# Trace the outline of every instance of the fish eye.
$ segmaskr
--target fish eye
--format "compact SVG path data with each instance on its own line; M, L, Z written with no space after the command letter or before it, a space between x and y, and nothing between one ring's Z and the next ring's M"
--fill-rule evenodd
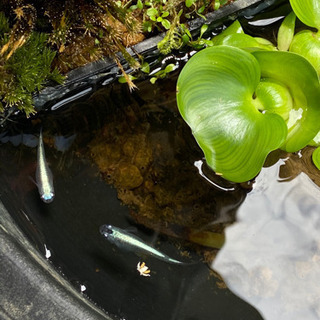
M108 234L112 234L113 233L112 226L111 225L107 225L106 228L106 230L105 230Z
M111 225L102 225L100 228L100 233L106 237L108 237L109 234L110 236L113 232L112 227Z
M42 201L46 203L51 203L54 199L54 193L50 192L50 193L43 194L41 197Z

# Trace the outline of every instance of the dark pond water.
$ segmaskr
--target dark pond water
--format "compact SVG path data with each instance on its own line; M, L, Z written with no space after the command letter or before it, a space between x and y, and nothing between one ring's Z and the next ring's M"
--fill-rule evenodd
M247 189L210 178L224 189L219 189L204 179L195 164L202 161L202 156L188 128L178 115L175 102L175 76L154 86L147 81L140 84L138 91L131 95L125 86L117 84L97 91L86 101L75 103L68 108L51 115L44 115L40 123L36 120L23 128L24 132L19 132L15 126L1 138L3 142L0 151L2 169L1 178L2 187L1 199L30 239L45 256L82 292L109 313L127 319L210 319L214 316L223 319L233 318L236 312L238 319L260 319L258 313L227 290L220 279L212 273L208 265L216 253L215 247L221 245L223 227L234 220L234 213L247 194ZM136 235L173 258L192 263L180 266L166 263L149 256L141 257L113 246L100 235L99 226L107 223L123 228L134 225L137 229ZM54 176L55 200L49 205L41 202L37 188L31 180L35 174L37 137L42 125L47 158ZM141 277L136 269L138 261L145 261L151 272L151 277Z
M151 85L148 80L140 82L136 91L130 93L125 85L114 84L97 90L89 96L58 109L49 114L42 113L35 119L21 123L13 123L7 131L1 134L0 163L1 199L26 235L43 254L77 289L116 319L177 319L181 320L232 319L258 320L262 318L256 310L230 292L222 280L210 267L224 239L224 229L234 222L237 209L247 201L252 190L265 190L269 179L279 186L284 181L290 181L301 172L307 173L314 181L318 182L318 175L310 160L310 150L306 149L302 154L291 155L275 152L268 158L265 169L255 183L239 185L223 181L208 170L189 129L178 114L174 96L178 69L169 78L157 81L157 85ZM173 265L147 255L141 256L114 246L100 235L99 228L103 224L110 224L121 228L136 227L135 234L151 245L175 259L187 262L183 265ZM38 135L42 126L47 159L54 176L56 199L48 205L41 202L36 186L32 181L35 175ZM267 19L281 16L289 10L286 5L282 10L253 18L247 17L244 27L249 32L274 38L273 28L279 26L278 18L273 21ZM139 276L136 265L143 260L150 269L150 277ZM184 59L177 57L165 63L183 64Z

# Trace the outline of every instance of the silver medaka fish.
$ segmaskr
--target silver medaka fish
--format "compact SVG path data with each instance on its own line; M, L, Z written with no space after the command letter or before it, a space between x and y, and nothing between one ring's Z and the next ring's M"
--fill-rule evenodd
M43 144L42 129L40 132L38 146L37 158L36 181L37 186L39 191L40 197L43 202L48 203L52 202L54 198L54 191L52 174L50 169L48 166L45 156L44 146Z
M153 256L163 261L175 264L184 264L186 263L171 258L165 254L146 244L142 240L128 232L122 229L109 225L102 225L100 228L100 233L105 237L112 243L119 247L129 250L133 251L136 253L145 253L149 255Z

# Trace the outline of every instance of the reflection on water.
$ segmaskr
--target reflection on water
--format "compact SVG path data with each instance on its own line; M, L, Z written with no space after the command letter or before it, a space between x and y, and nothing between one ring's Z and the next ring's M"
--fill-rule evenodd
M277 165L263 170L256 182L256 186L246 199L237 214L237 222L226 229L226 243L213 263L212 268L221 274L229 287L234 292L257 308L266 320L296 320L300 319L315 320L320 318L320 288L318 284L320 280L320 190L305 173L300 173L294 180L278 183L277 179L279 168L281 177L289 159L280 160Z
M231 183L227 181L223 181L222 177L220 183L216 183L211 177L211 179L204 173L203 169L204 163L205 165L205 160L198 160L194 162L194 166L197 168L200 175L202 177L208 182L214 186L218 189L228 192L229 191L235 191L237 187L236 184ZM226 185L227 183L227 186L223 186ZM210 170L209 167L208 170Z

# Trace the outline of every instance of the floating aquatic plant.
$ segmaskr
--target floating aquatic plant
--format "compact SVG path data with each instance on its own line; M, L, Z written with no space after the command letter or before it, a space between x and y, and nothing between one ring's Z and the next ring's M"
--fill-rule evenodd
M279 50L284 51L288 51L291 43L294 36L295 28L296 16L294 12L291 12L290 14L286 16L279 29L278 34L277 45Z
M319 120L320 112L319 104L320 98L320 87L317 73L310 63L303 57L293 53L252 49L248 52L235 47L222 45L207 48L194 55L188 62L180 74L177 85L177 101L180 112L185 121L189 124L198 143L204 152L208 165L217 173L229 180L236 182L242 182L254 178L260 170L269 152L278 148L291 152L298 151L309 143L315 136L320 128Z
M305 57L314 67L320 76L320 22L319 1L315 0L307 0L303 1L299 0L290 0L293 11L286 17L280 27L278 34L278 46L279 50L288 50L299 54ZM297 17L307 26L313 29L311 30L303 30L294 35L296 18ZM312 156L313 161L316 167L320 170L320 151L318 148ZM312 140L309 144L313 146L320 146L320 131Z
M260 170L268 153L277 148L290 152L298 151L307 145L319 146L320 138L320 126L316 123L319 116L320 89L318 76L320 69L320 44L319 31L304 30L294 35L296 16L309 27L320 29L320 15L317 9L318 2L310 0L306 1L292 0L290 2L294 11L285 18L278 32L278 49L267 39L253 37L245 34L239 22L235 21L230 27L214 38L206 41L205 45L218 47L206 48L204 53L198 53L189 61L179 77L177 99L179 109L182 115L191 128L198 143L203 150L209 165L217 173L230 180L240 182L252 179ZM320 169L320 148L313 155L313 163ZM292 52L278 52L288 50ZM282 119L282 123L275 115Z
M278 46L280 50L288 50L300 54L309 60L320 75L320 36L319 32L320 28L320 21L319 0L290 0L290 3L294 12L288 15L284 21L279 31L278 40ZM307 26L314 29L312 30L303 30L294 35L295 19L295 15Z
M263 38L257 37L253 37L249 35L245 34L239 21L237 20L221 33L210 41L213 43L210 45L225 45L237 47L242 48L258 48L266 50L276 50L275 46L268 40Z

